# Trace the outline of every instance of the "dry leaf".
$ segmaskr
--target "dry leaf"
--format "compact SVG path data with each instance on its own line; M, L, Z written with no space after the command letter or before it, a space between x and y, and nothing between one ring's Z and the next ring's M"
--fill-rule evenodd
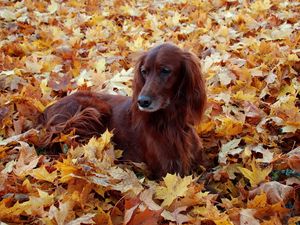
M281 184L280 183L275 181L271 181L271 182L261 184L260 186L249 192L249 197L252 198L257 195L264 193L266 194L268 202L271 204L276 204L274 203L282 202L286 203L293 197L294 191L293 187Z
M257 165L254 159L251 163L251 169L253 170L250 170L246 168L239 167L239 169L244 176L249 180L252 187L255 187L262 182L266 180L266 178L272 170L272 168L271 166L261 169L258 164Z
M176 175L168 174L163 178L164 182L164 186L160 186L156 188L156 198L158 199L162 199L163 201L162 206L170 206L174 200L178 198L179 197L183 197L186 193L188 189L188 185L191 184L192 180L192 176L189 176L182 178Z

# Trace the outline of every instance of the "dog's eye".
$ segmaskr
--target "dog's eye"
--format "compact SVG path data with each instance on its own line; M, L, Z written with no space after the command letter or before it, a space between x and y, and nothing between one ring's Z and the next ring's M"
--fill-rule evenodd
M146 76L147 74L147 70L143 68L142 67L140 71L143 76Z
M160 72L162 76L168 76L171 72L171 70L169 68L163 67Z

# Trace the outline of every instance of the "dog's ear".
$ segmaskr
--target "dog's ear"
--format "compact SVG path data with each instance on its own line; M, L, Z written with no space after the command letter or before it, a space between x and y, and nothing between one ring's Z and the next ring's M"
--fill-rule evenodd
M141 74L140 70L141 66L144 62L145 56L146 58L146 53L144 52L140 54L136 61L134 71L133 88L133 100L134 102L137 101L138 96L140 92L144 85L144 79Z
M183 53L184 61L184 72L185 70L184 79L183 90L182 90L185 94L185 101L187 113L188 120L194 124L199 123L204 112L207 96L206 98L205 84L204 79L202 75L200 61L197 56L190 52L186 51Z

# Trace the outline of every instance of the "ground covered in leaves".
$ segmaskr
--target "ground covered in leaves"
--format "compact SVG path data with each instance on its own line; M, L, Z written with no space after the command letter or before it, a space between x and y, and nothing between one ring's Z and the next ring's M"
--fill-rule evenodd
M223 224L299 224L300 218L300 56L300 3L296 1L270 0L244 1L233 0L145 1L107 0L103 1L93 0L40 1L28 0L15 1L5 0L0 2L0 203L0 219L3 223L46 224L145 224ZM107 131L100 139L92 138L87 145L72 149L68 147L73 134L63 134L54 140L62 145L67 153L57 156L45 155L42 149L37 149L32 144L40 137L35 128L38 115L49 105L58 99L79 89L84 89L131 94L131 83L135 54L163 41L170 41L197 54L200 58L207 86L208 104L205 117L197 129L204 142L204 150L211 160L213 168L203 173L183 178L169 174L161 181L150 181L135 167L117 163L112 159L120 154L110 142L111 134Z

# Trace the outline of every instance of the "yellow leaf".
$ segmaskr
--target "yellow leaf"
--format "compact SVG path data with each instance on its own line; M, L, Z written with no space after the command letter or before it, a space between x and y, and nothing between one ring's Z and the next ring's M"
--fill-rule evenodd
M180 20L181 16L178 12L174 12L174 15L170 16L166 21L166 24L169 26L179 26L180 24Z
M91 138L87 144L83 146L83 150L85 157L86 157L90 160L97 159L103 159L105 149L106 150L112 148L111 139L113 135L112 133L107 130L98 138Z
M127 45L131 51L139 51L144 48L143 42L144 44L144 39L140 36L138 36L138 37L134 39L133 43L128 42Z
M201 123L196 127L197 133L207 133L214 129L215 126L214 122L210 121Z
M17 202L11 207L6 206L6 202L9 202L10 199L2 199L4 200L0 201L0 216L1 220L3 220L7 218L16 218L17 215L18 217L26 210L30 208L29 201L28 201L21 203Z
M106 66L106 62L105 58L100 58L95 64L95 68L98 74L99 72L99 74L105 71Z
M66 134L61 133L60 136L57 137L52 140L53 143L59 142L57 143L63 142L61 143L66 143L71 142L69 141L75 138L75 129L73 129L70 133Z
M140 11L137 7L133 7L128 5L123 5L125 6L121 6L120 9L122 12L122 14L133 16L138 16L142 13Z
M294 61L296 62L300 61L299 56L298 58L297 54L289 54L288 57L288 61Z
M233 224L229 219L225 218L223 219L214 220L215 224L218 225L233 225Z
M240 100L248 101L253 102L256 98L255 93L245 93L242 91L238 91L234 96L235 99Z
M163 199L162 206L170 206L174 200L178 198L179 197L183 197L186 193L188 189L188 185L193 181L192 176L187 176L183 178L180 177L174 174L175 175L169 174L167 174L165 178L164 176L164 181L165 187L161 186L157 187L156 192L156 198L161 199Z
M63 162L57 162L57 164L55 166L57 169L61 174L60 182L65 183L69 181L72 177L71 175L77 172L78 170L73 163L69 157L68 159L64 159Z
M263 169L261 169L256 163L254 159L251 163L251 165L252 171L246 168L240 167L238 167L242 174L249 180L252 187L255 187L262 182L265 181L266 178L272 170L272 166L267 167Z
M224 37L227 37L229 33L228 28L225 26L221 26L218 32L218 34Z
M259 195L256 195L254 199L249 201L247 204L247 208L251 208L255 209L260 208L264 208L267 204L267 195L264 193L263 193Z
M44 180L49 182L53 182L56 179L57 175L57 171L55 171L51 173L49 173L45 167L46 166L41 166L43 167L40 167L36 169L34 169L30 175L39 180Z
M199 215L207 219L212 220L217 224L219 225L232 224L226 214L219 211L219 209L215 206L209 201L208 201L205 206L198 206L194 207L193 212L194 213Z
M239 121L226 117L221 117L217 120L219 120L222 122L221 125L217 126L216 131L216 133L220 136L227 136L236 135L242 132L243 127L243 123Z
M48 87L47 84L47 80L45 79L41 81L40 84L40 88L42 92L43 96L50 96L52 89L53 88Z
M30 215L40 215L44 214L44 207L48 207L52 205L54 202L54 195L52 194L50 195L46 192L39 189L37 189L38 191L39 196L31 196L29 201L27 202L30 207L30 208L26 210L26 213Z
M51 4L47 7L47 11L48 10L50 14L52 14L56 12L58 10L59 4L54 1L51 1Z
M271 7L270 0L257 0L259 1L254 1L251 6L251 10L253 10L253 12L261 12L267 10Z
M43 112L44 111L46 107L41 103L42 102L36 99L30 99L32 98L28 99L32 105L33 104L40 112Z
M298 221L299 223L300 221L300 216L295 216L297 217L293 217L288 220L288 225L296 225Z

